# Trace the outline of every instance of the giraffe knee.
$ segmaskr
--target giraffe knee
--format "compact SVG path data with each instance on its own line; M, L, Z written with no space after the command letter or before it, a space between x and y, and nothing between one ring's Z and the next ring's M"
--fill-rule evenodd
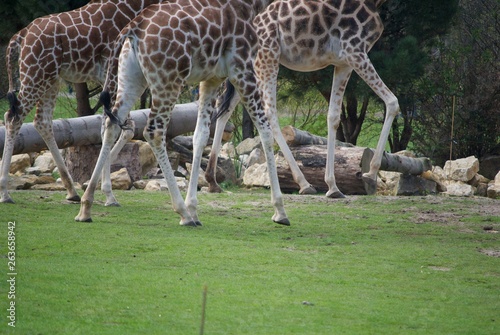
M399 106L398 99L394 97L393 99L392 99L386 103L386 113L387 117L391 117L392 118L396 117L399 113L400 109Z

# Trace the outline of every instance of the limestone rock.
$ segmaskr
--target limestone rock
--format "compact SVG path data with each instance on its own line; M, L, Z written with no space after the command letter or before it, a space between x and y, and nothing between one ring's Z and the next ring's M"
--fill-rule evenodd
M255 164L262 164L266 162L264 152L259 148L255 148L248 156L244 161L244 166L248 167Z
M255 164L247 168L244 174L243 179L243 184L250 187L255 186L265 187L269 187L270 185L269 177L267 169L267 164L266 163L262 164Z
M24 173L25 169L31 166L31 160L29 154L20 154L18 155L13 155L11 161L10 169L10 173L14 174L18 172L20 172Z
M445 171L446 179L458 181L466 182L470 181L479 170L479 163L478 159L472 156L465 158L446 162L443 170Z
M140 179L142 180L140 180L133 182L133 184L134 188L143 190L143 188L144 190L148 182L147 180Z
M111 177L112 189L123 190L127 190L131 188L132 186L132 181L128 172L126 168L123 168L119 170L112 173L111 172Z
M472 186L464 182L459 181L455 181L451 180L453 181L447 181L446 183L447 191L443 193L447 195L456 196L469 197L474 195L475 191L475 187Z
M51 173L55 169L56 165L50 152L46 152L43 154L38 156L35 160L33 167L38 167L39 169L42 173Z
M139 154L139 161L141 168L141 177L145 176L151 169L155 168L158 164L155 156L149 144L149 143L142 141L138 141L136 142L139 148L138 152Z
M246 154L250 154L254 149L259 147L262 148L260 137L256 137L252 138L248 138L243 141L236 147L236 151L239 155Z
M420 176L423 178L428 180L433 181L436 183L436 190L439 192L446 192L447 189L445 183L444 177L444 173L440 173L443 171L440 167L433 167L433 169L428 171L426 171Z
M487 196L494 199L496 198L500 198L500 170L496 175L493 182L488 186L487 192Z
M163 179L153 179L148 182L144 189L146 191L168 191L168 189L166 181Z
M236 157L236 150L233 143L231 142L226 142L221 148L219 155L219 157L230 158L232 158Z
M168 187L167 183L165 179L153 179L148 182L144 189L146 191L168 191ZM187 190L188 184L187 180L185 178L181 177L176 177L177 185L181 191L183 191Z

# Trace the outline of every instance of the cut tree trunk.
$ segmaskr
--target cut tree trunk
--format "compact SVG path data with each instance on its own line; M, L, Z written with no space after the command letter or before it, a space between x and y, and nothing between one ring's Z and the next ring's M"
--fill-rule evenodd
M356 194L366 194L364 186L360 164L364 149L360 147L336 147L335 154L335 176L338 188L345 194L353 195ZM319 192L324 193L329 190L324 180L327 150L327 145L304 145L306 146L292 147L290 148L300 168L308 182ZM293 177L287 163L284 159L280 159L277 163L278 174L280 186L283 192L294 192L299 190L298 185L294 182Z
M336 183L341 192L350 195L360 194L365 195L366 193L365 187L362 177L363 173L369 171L369 167L373 153L372 149L361 147L342 147L336 146L335 151L335 167L334 165ZM306 179L316 188L318 192L325 192L329 189L324 181L327 150L327 145L302 145L304 146L292 147L290 149ZM419 175L432 168L429 158L412 158L388 153L384 153L380 170L399 172L414 175ZM283 192L294 192L299 190L298 186L294 181L288 165L284 159L279 159L277 163L279 182Z
M101 133L102 115L93 115L84 117L56 120L53 123L54 135L59 149L76 146L101 144ZM184 134L194 131L196 124L198 109L198 104L194 101L193 103L181 104L175 106L167 132L168 139ZM20 133L17 137L14 149L14 154L37 152L47 149L45 143L36 130L32 123L25 123L21 128ZM146 125L150 109L131 111L130 116L135 121L134 139L143 139L143 130ZM3 154L5 135L5 126L0 127L0 155ZM234 131L234 126L228 122L225 131L230 133ZM215 124L212 124L211 129L211 135L215 131Z
M283 127L281 131L289 147L307 145L327 145L327 138L315 135L303 130L298 129L290 125ZM336 140L336 146L349 147L355 147L352 144L343 142Z

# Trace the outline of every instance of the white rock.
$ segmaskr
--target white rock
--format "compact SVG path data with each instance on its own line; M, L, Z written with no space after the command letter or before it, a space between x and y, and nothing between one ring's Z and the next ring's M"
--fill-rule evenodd
M55 169L56 165L50 152L45 152L44 154L40 155L36 158L34 163L33 165L34 167L38 167L42 173L51 173Z
M132 181L128 172L126 168L123 168L115 172L111 173L111 178L112 188L114 189L123 190L127 190L131 188L132 186Z
M444 194L455 196L462 196L469 197L474 195L475 191L475 187L472 186L463 182L457 181L447 181L445 182L447 190Z
M466 182L470 181L479 170L479 163L478 159L472 156L465 158L446 162L443 170L445 171L446 179Z
M269 187L270 185L269 177L267 169L267 164L255 164L247 168L244 174L243 179L243 184L246 186L254 186Z
M25 169L31 166L31 160L29 155L27 154L19 154L17 155L13 155L11 161L10 169L9 173L15 174L18 172L24 173Z

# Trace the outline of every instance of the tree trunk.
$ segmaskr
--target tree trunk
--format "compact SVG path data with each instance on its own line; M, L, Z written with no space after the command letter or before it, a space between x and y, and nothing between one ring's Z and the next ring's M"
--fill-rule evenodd
M287 143L290 147L294 146L309 145L327 145L327 138L315 135L303 130L301 130L289 125L282 128L282 133ZM353 145L349 143L345 143L337 140L336 142L336 146L349 147L353 147Z
M370 163L374 152L372 149L360 147L335 147L335 176L338 188L345 194L367 194L365 188L362 178L363 173L369 171ZM320 192L325 192L329 190L324 180L327 151L327 145L302 145L304 146L292 147L290 149L306 179ZM382 164L380 170L399 172L414 175L419 175L432 168L429 158L412 158L393 154L385 153L383 157ZM298 191L299 187L295 184L288 165L284 159L277 159L278 176L281 188L284 192L291 192Z
M432 169L432 165L429 158L413 158L395 154L392 154L385 152L382 159L380 170L398 172L406 174L416 175L420 175L424 172ZM374 149L366 148L363 153L361 161L362 172L364 173L369 171L370 167L370 163L372 158L374 154Z
M89 98L89 92L88 88L87 83L83 82L85 83L74 83L75 92L77 104L77 115L80 116L84 116L93 115L95 111L91 108Z
M242 126L242 139L244 140L248 138L252 138L255 136L254 127L253 121L251 119L246 109L244 108L243 107Z
M57 145L60 149L75 146L101 144L101 131L102 115L95 115L69 119L55 120L53 123L54 133ZM186 104L180 104L175 106L167 132L168 139L173 137L194 131L196 124L198 109L198 103L188 103ZM14 150L14 154L37 152L47 149L46 144L35 129L32 123L25 123L21 128L19 136L17 136ZM143 130L146 125L149 113L149 109L133 111L130 113L131 117L135 122L134 138L143 140ZM5 127L0 127L0 155L3 154L5 135ZM233 124L227 123L225 132L232 132L234 128ZM214 123L211 128L212 135L216 127Z
M366 194L362 176L360 164L364 149L360 147L336 147L335 156L335 174L337 185L342 193L351 195L356 194ZM324 180L327 150L327 145L308 145L290 148L299 166L305 177L318 192L327 192L328 188ZM288 165L284 159L278 159L277 163L277 167L280 186L283 192L294 192L299 190L298 186L294 181Z

